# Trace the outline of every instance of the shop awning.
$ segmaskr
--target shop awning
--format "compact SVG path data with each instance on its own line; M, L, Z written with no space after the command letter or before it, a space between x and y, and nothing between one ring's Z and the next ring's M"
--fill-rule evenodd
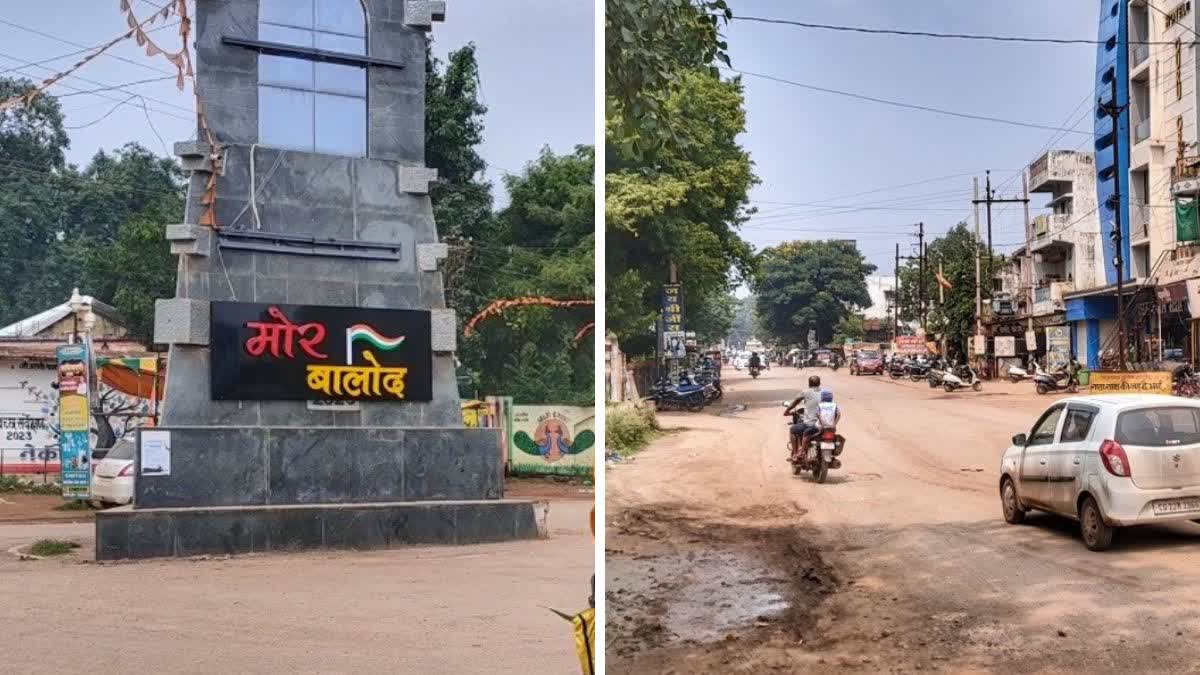
M157 357L140 357L136 358L100 358L95 361L101 382L127 395L145 399L157 398L161 400L164 394L163 379L165 373L159 370Z

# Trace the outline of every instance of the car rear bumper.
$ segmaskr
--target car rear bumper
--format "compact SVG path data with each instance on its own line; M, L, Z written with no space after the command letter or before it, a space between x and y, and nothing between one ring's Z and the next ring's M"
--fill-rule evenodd
M1112 525L1125 526L1200 519L1200 486L1177 489L1142 489L1135 487L1129 479L1110 479L1101 494L1102 501L1101 508L1106 520ZM1155 503L1191 498L1195 500L1197 509L1160 514L1155 512Z
M127 504L131 502L133 495L133 482L132 477L124 477L108 478L93 476L92 483L92 499L94 500L117 504Z

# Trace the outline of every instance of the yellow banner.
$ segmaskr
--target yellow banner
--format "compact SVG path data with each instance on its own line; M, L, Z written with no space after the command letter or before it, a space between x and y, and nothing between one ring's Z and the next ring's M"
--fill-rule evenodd
M1128 372L1114 371L1092 371L1089 375L1089 394L1118 393L1157 394L1171 395L1173 390L1172 372L1166 371Z
M60 396L59 405L59 418L61 431L68 432L89 432L89 413L87 396L72 394Z

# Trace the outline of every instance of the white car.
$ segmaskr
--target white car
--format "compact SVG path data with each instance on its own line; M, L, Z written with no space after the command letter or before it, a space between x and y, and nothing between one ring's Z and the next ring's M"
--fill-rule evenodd
M1036 422L1029 434L1017 434L1002 457L1000 491L1005 520L1014 525L1022 522L1028 509L1035 509L1080 520L1083 543L1094 552L1110 547L1116 527L1200 519L1200 400L1158 395L1111 395L1067 398L1051 405Z
M134 457L135 445L132 441L120 441L99 461L95 463L91 484L91 500L100 506L122 505L132 503L135 475Z

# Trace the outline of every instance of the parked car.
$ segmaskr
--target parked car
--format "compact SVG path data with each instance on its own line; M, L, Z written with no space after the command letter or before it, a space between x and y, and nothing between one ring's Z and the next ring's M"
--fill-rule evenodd
M1160 395L1112 395L1067 398L1050 406L1027 433L1016 434L1002 457L1000 491L1004 517L1011 524L1022 523L1028 510L1035 509L1079 520L1084 544L1095 552L1110 547L1116 528L1145 524L1200 519L1200 401Z
M135 476L135 444L129 440L123 440L115 444L101 460L95 463L91 482L92 500L95 505L102 507L128 504L132 502Z
M864 350L856 353L849 366L851 375L861 375L868 374L883 375L883 363L881 354L876 351Z

